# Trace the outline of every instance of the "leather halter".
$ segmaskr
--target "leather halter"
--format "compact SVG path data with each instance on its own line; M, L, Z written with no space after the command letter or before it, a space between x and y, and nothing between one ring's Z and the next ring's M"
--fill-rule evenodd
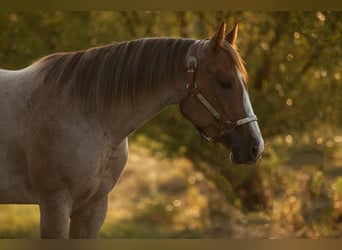
M215 138L208 136L202 129L198 128L203 138L210 142L216 142L218 139L227 134L237 127L257 120L256 115L248 116L238 120L230 121L218 112L210 103L200 92L197 88L197 85L195 81L195 72L198 64L198 60L196 54L197 44L195 43L190 54L186 59L187 79L187 83L186 87L189 91L187 96L182 100L183 104L188 97L192 96L196 97L199 102L212 114L218 123L220 127L220 131L219 135Z

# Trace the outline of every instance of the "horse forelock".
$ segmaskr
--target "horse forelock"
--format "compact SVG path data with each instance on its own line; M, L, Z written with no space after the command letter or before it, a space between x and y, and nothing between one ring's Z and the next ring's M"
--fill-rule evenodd
M179 79L184 73L184 60L188 49L194 41L193 39L175 38L145 38L93 48L87 50L67 53L59 53L48 56L38 61L43 65L44 81L44 87L53 88L59 91L64 90L66 86L72 99L83 111L88 111L106 112L113 106L124 104L134 105L139 98L146 98L152 92L161 88L165 80Z

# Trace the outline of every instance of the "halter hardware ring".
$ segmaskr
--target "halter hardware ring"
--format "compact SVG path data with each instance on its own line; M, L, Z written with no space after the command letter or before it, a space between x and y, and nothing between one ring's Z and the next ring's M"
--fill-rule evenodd
M197 94L196 90L197 92L197 84L198 83L194 82L190 85L192 86L190 87L189 81L186 85L186 87L190 92L192 95L196 95Z
M187 67L188 73L193 73L195 68L197 68L197 58L194 56L188 56L187 61Z

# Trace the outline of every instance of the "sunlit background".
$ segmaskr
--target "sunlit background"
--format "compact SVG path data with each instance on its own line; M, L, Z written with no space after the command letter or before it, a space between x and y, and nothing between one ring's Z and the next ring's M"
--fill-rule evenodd
M121 181L111 194L108 214L100 235L103 238L338 238L342 236L342 65L342 12L134 12L0 12L0 68L17 69L27 66L42 56L55 52L79 50L115 42L145 37L166 36L203 39L212 35L222 20L226 20L229 28L239 20L238 48L249 73L249 90L254 109L258 116L261 129L266 142L266 150L262 159L256 166L235 166L230 164L228 154L217 146L204 142L193 127L181 115L177 107L170 107L130 136L130 159ZM0 205L0 238L39 238L39 212L38 206Z

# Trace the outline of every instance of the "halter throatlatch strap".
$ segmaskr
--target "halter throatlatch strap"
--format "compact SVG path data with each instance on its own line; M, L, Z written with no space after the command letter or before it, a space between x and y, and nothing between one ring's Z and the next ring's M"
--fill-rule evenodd
M196 84L195 79L195 71L197 67L198 63L196 56L196 52L197 44L194 45L190 54L186 60L187 74L187 84L186 86L189 91L188 96L195 96L200 103L214 116L220 126L220 133L217 138L213 138L209 136L203 131L200 130L201 134L207 141L214 142L219 138L227 134L232 130L237 127L250 122L257 121L257 117L254 115L250 116L234 121L230 121L224 118L209 102L199 91Z

